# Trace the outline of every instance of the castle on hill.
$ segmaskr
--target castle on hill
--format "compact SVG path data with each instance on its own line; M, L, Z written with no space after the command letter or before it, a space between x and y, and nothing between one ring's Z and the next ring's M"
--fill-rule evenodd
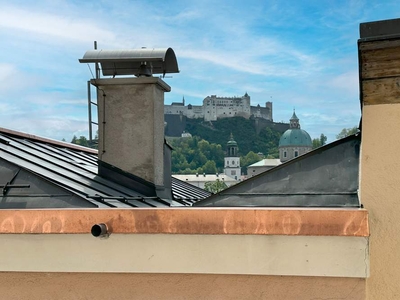
M170 105L164 105L164 115L182 115L192 119L196 118L201 118L205 121L215 121L218 119L239 116L249 119L252 116L257 118L261 118L273 122L272 111L272 102L266 102L265 107L261 107L260 105L255 106L251 106L250 97L246 92L244 96L240 97L219 97L215 95L207 96L203 101L203 105L185 105L185 99L183 98L182 102L174 102Z

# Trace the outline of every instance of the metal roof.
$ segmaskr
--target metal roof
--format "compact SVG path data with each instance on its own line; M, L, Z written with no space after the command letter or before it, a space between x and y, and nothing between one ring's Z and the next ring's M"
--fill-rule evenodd
M281 163L280 159L263 159L259 161L248 166L248 168L251 167L258 167L273 166L277 166L281 164Z
M142 207L157 207L189 205L210 195L208 192L176 179L172 178L172 189L175 200L164 200L157 197L148 197L136 191L134 186L128 187L106 179L98 175L97 157L96 150L70 144L37 137L0 128L0 191L3 190L3 195L0 194L0 207L12 207L12 203L20 203L21 207L33 208L60 207L117 207L121 208Z
M357 134L334 142L307 153L230 187L217 194L211 196L206 199L196 202L193 206L214 206L221 207L232 206L303 207L360 207L358 196L359 178L359 155L361 139L361 135Z
M139 49L107 50L90 50L85 53L82 59L78 59L80 63L100 63L103 75L105 76L126 75L140 75L143 70L148 68L151 74L155 74L178 73L179 71L176 57L172 48L162 48L158 49L150 48L143 48Z

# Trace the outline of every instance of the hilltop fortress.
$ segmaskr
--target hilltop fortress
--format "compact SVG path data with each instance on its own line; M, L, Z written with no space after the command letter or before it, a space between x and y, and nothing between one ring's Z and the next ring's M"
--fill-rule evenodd
M185 99L183 98L182 102L175 102L170 105L164 105L165 135L171 137L181 137L185 132L187 122L191 121L188 119L199 119L210 124L214 121L224 118L239 117L243 117L247 119L254 118L254 126L257 134L265 127L273 128L283 133L289 128L289 124L280 122L278 123L273 122L272 102L266 102L265 107L258 106L251 106L250 97L246 92L243 97L219 97L215 95L207 96L203 101L203 105L185 105Z
M248 119L252 116L257 118L261 118L269 121L273 121L272 114L272 102L266 102L265 108L259 105L255 106L251 106L250 97L246 92L244 96L240 97L218 97L215 95L207 96L203 101L203 105L185 105L185 99L183 98L182 102L174 102L170 105L164 105L164 115L183 115L190 119L201 118L205 121L216 121L217 119L238 116L240 116Z

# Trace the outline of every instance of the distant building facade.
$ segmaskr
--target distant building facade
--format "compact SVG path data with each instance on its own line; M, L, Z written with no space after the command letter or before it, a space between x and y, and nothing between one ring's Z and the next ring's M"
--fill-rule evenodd
M215 182L218 180L225 183L228 187L237 183L238 183L238 181L231 177L224 174L207 174L203 173L205 174L173 174L172 177L173 177L180 180L200 188L204 189L207 182Z
M249 118L252 116L266 120L273 121L272 112L272 102L266 102L265 107L261 107L260 105L255 106L251 106L250 96L246 93L241 97L219 97L215 95L207 96L203 101L203 105L185 105L185 99L183 98L182 102L174 102L170 105L164 105L164 115L182 115L188 118L200 118L205 120L203 121L216 121L217 119L238 116Z
M304 154L312 150L312 141L310 135L306 131L301 129L300 126L299 120L294 111L290 121L290 128L284 132L280 139L279 144L279 156L281 163Z
M281 164L281 163L280 159L263 159L247 167L247 178L253 177L263 172L273 168Z

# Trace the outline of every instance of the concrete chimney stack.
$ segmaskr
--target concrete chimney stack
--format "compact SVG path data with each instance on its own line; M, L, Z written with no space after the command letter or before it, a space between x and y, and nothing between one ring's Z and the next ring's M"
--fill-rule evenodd
M99 134L99 160L155 184L157 186L164 186L164 115L164 92L169 92L170 88L162 79L154 77L139 77L135 78L101 79L92 80L92 84L98 88L98 112Z

